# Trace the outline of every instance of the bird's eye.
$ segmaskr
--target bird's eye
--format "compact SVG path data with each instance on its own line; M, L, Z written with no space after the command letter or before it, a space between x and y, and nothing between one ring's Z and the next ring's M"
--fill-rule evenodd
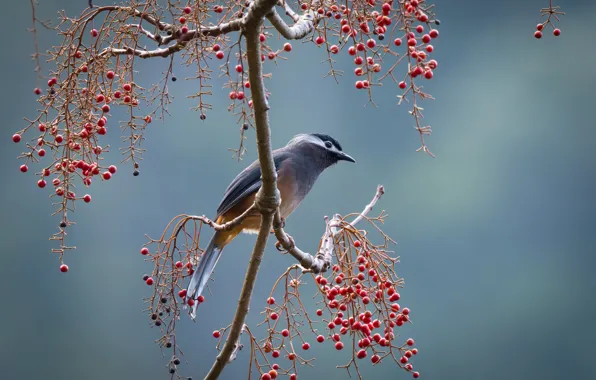
M332 148L333 144L331 142L327 141L325 141L325 144L326 148L330 148L328 149Z

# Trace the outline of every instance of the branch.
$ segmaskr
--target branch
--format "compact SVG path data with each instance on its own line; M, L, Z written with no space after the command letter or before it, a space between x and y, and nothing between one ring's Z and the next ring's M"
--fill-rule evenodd
M256 196L255 204L262 216L258 236L249 262L247 271L230 331L222 349L204 380L213 380L218 378L225 366L231 359L237 345L249 308L251 297L259 267L262 259L272 225L274 215L280 204L280 196L277 186L277 175L272 155L268 114L269 107L265 95L262 73L261 52L259 36L264 16L269 13L276 4L276 0L256 0L252 5L244 18L244 33L246 40L246 49L249 77L254 110L258 155L262 176L262 185Z
M286 13L295 20L295 24L292 26L287 25L274 8L266 17L281 35L285 38L290 40L293 39L301 39L303 38L314 30L315 23L319 20L315 18L315 12L311 10L306 11L302 16L297 16L286 3Z
M342 222L341 218L337 214L330 222L326 216L326 230L322 238L322 243L318 252L314 257L298 248L293 240L282 228L282 221L278 213L276 212L273 225L275 234L282 248L296 258L305 271L309 271L315 273L325 272L331 265L333 253L333 239L341 230L338 228ZM384 186L378 185L375 195L371 201L357 217L347 225L353 227L359 222L366 217L384 193Z

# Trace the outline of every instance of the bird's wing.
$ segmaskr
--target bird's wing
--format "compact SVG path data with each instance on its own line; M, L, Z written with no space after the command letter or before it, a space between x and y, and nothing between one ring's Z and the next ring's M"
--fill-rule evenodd
M241 201L251 194L255 192L260 188L262 183L261 178L261 169L258 160L257 160L241 172L229 185L217 210L217 215L216 219L227 212ZM278 171L281 164L284 161L289 157L288 153L283 151L274 151L273 155L276 171Z

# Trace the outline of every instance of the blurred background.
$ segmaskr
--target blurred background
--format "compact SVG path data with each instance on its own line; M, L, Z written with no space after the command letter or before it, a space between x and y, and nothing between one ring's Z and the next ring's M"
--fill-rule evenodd
M413 323L402 329L402 338L415 337L420 353L413 363L426 379L596 379L596 307L594 302L596 255L596 151L595 50L596 2L560 1L566 14L561 23L562 35L554 39L549 29L541 41L532 37L541 7L548 6L548 0L506 1L437 1L440 37L434 44L439 65L434 78L423 85L437 100L424 102L426 121L435 131L427 141L436 159L415 152L420 140L405 106L396 107L396 86L388 85L373 93L378 109L367 105L366 93L354 90L351 59L343 55L336 66L347 73L339 85L325 76L324 51L295 41L289 60L265 66L274 76L266 83L271 93L271 118L274 148L282 146L297 132L325 132L337 138L358 163L338 165L325 173L300 208L288 220L287 229L303 248L313 252L323 231L323 215L358 211L372 198L377 184L385 184L386 194L378 206L390 214L384 230L398 242L395 251L402 257L397 272L406 279L400 303L411 308ZM223 80L214 80L213 110L202 123L187 96L197 90L194 82L181 80L193 71L176 68L177 82L169 85L176 99L165 122L154 122L147 131L140 177L132 177L132 168L124 164L112 180L91 186L92 204L79 204L69 239L78 249L65 257L71 272L61 275L49 236L58 229L59 218L53 217L49 191L36 188L38 165L22 175L17 158L24 146L12 143L10 136L24 126L23 117L34 117L37 105L32 90L37 84L30 55L34 50L28 1L17 1L0 15L3 39L0 158L1 253L0 284L4 298L0 322L0 378L5 379L168 379L167 360L153 341L160 335L149 326L142 299L151 293L140 277L151 269L138 253L146 234L157 237L171 218L180 213L213 215L227 185L237 173L256 158L253 129L248 132L246 161L238 163L226 148L238 146L237 119L227 112L227 91L217 91ZM178 332L185 355L181 372L199 380L207 373L217 352L210 332L231 322L254 236L240 236L226 250L217 269L213 293L194 324L184 316ZM259 276L248 323L255 324L274 279L292 262L269 245ZM346 372L334 367L348 361L348 354L314 343L315 366L299 372L302 379L345 379ZM58 9L76 17L87 1L43 0L37 17L55 21ZM360 365L365 378L410 379L411 375L388 363L380 366ZM144 62L138 77L144 85L156 82L169 61L156 59ZM245 379L248 350L224 370L223 379ZM118 132L106 137L113 148L108 157L114 163L120 162ZM43 51L58 39L40 28L40 43Z

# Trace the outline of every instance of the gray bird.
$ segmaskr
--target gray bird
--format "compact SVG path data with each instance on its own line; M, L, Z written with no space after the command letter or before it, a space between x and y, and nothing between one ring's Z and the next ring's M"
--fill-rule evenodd
M320 174L327 168L342 160L356 163L354 159L343 151L339 142L330 136L323 134L313 133L296 135L285 147L273 151L273 158L278 177L277 184L281 198L280 213L282 218L287 218L299 205L311 189ZM201 258L187 289L187 297L195 300L200 296L218 261L224 247L228 244L240 233L257 233L260 225L261 215L255 208L238 226L230 230L216 232L210 241ZM254 202L255 196L261 185L261 168L257 160L241 172L229 185L217 210L216 223L222 224L232 220L245 212ZM190 311L191 318L195 319L198 302L195 302Z

